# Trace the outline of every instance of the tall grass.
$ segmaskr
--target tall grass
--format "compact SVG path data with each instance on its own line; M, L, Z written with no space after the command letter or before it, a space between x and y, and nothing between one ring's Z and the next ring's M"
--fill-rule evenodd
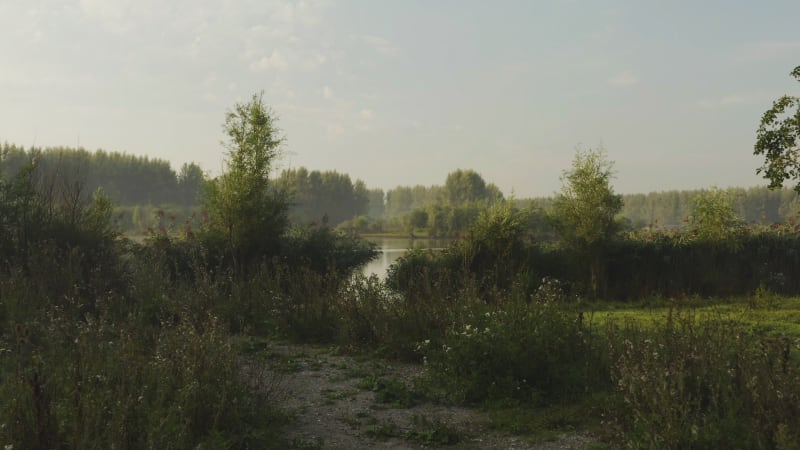
M739 324L723 316L712 314L697 315L693 310L673 310L648 327L632 324L625 326L611 325L608 330L612 363L611 374L617 391L624 401L624 406L615 413L619 430L618 443L629 448L715 448L796 449L800 444L800 367L797 360L798 341L787 338L767 337L752 334Z
M7 406L0 411L0 443L11 448L49 449L56 448L267 448L275 443L280 418L268 391L260 387L267 379L244 371L225 324L210 312L194 311L195 292L185 287L172 287L159 273L152 261L139 261L129 272L132 282L126 289L99 293L85 284L63 289L76 279L76 267L68 263L59 270L48 264L41 267L34 263L47 258L31 257L26 274L19 271L1 275L3 364L0 368L0 402ZM51 280L45 290L34 285L45 278Z

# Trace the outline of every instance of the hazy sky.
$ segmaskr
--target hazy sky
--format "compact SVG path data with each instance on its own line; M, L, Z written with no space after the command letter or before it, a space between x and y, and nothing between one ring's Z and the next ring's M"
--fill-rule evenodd
M305 0L0 0L0 140L27 146L79 146L160 157L178 165L193 160L212 173L219 172L223 158L221 126L226 109L260 91L276 113L287 142L280 166L339 171L364 180L371 187L442 183L451 170L471 167L505 191L521 197L549 195L560 188L560 172L569 166L577 146L604 146L617 171L616 190L625 193L701 187L764 184L754 173L761 161L751 153L760 116L780 94L800 94L800 85L788 75L800 62L800 1L645 1Z

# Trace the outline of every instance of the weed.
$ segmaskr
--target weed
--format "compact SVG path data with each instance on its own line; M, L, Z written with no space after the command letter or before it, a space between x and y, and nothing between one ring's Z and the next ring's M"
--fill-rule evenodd
M791 339L753 335L732 320L718 315L697 315L693 311L673 310L649 328L633 325L623 327L611 326L609 332L613 364L612 376L624 403L616 413L617 424L620 430L619 439L626 446L656 448L777 448L788 440L799 442L800 368L792 355L798 344Z
M405 439L411 441L418 443L424 446L436 446L453 445L457 444L463 440L462 433L446 423L438 419L431 420L422 415L414 415L412 418L413 429L409 431L405 434Z
M379 423L367 430L365 434L374 439L383 441L394 438L399 438L403 437L403 432L397 424L391 421L386 421Z
M388 404L399 407L405 408L409 408L419 404L422 399L422 395L411 389L402 381L395 378L384 378L375 376L371 376L363 379L357 386L361 389L368 390L374 392L376 402L383 404Z
M327 404L332 404L339 400L353 398L356 392L348 391L337 391L333 389L327 388L321 390L322 395L326 400Z

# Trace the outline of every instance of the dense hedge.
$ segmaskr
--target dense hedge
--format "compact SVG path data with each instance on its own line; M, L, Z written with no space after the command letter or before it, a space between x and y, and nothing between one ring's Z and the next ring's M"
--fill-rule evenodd
M609 248L607 256L608 297L619 299L639 298L652 295L672 296L687 295L714 296L732 296L753 293L760 285L778 293L795 295L800 293L800 279L791 275L800 272L800 234L780 229L753 231L742 234L736 241L725 244L691 239L684 235L658 234L646 239L626 239L617 241Z
M776 293L791 295L800 295L800 278L792 275L800 272L800 232L788 225L771 228L744 229L722 242L703 240L688 232L680 233L654 232L634 234L616 239L604 249L604 282L601 294L605 299L620 300L638 299L654 296L672 297L698 295L704 297L720 296L725 297L752 294L757 288L764 288ZM560 279L574 294L587 292L588 267L586 262L567 248L558 245L535 242L517 235L510 246L499 252L493 251L498 230L484 235L473 233L441 253L415 252L402 258L389 270L388 285L401 293L412 290L427 278L440 284L453 286L467 278L476 281L483 293L508 290L513 286L522 287L531 295L544 277Z

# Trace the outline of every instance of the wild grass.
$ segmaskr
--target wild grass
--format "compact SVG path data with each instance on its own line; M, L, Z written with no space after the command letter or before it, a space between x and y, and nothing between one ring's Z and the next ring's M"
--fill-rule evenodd
M143 262L129 273L131 280L140 280L123 291L109 291L96 297L85 283L56 297L50 295L75 278L70 267L59 269L47 266L48 284L32 290L31 279L39 279L40 269L31 258L27 274L15 273L0 275L3 314L2 335L3 360L0 369L0 402L7 406L0 411L0 443L9 448L45 449L50 448L268 448L279 447L279 428L285 420L275 406L264 367L254 360L243 366L226 324L208 310L195 310L196 292L164 283L152 262ZM138 271L148 271L151 277Z
M609 322L633 322L645 327L660 323L673 310L677 308L694 312L696 316L713 315L726 318L746 329L750 329L758 334L800 338L800 297L786 297L773 294L763 294L760 299L756 293L750 296L727 299L703 299L699 298L681 299L660 299L644 301L637 303L594 302L584 305L590 311L599 325ZM764 300L763 295L769 296Z

